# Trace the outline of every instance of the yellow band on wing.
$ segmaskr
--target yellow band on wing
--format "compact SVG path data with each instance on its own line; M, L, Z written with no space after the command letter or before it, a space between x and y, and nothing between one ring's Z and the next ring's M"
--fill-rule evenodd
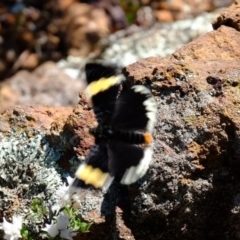
M97 94L102 91L104 91L113 86L120 83L123 79L121 76L111 76L113 77L106 78L102 78L97 81L95 81L89 84L86 89L85 92L86 94L89 99L93 96Z
M78 169L76 173L76 177L81 180L85 182L85 184L90 184L94 186L95 188L99 188L103 187L105 183L109 177L109 173L105 173L98 168L94 168L90 165L82 164Z

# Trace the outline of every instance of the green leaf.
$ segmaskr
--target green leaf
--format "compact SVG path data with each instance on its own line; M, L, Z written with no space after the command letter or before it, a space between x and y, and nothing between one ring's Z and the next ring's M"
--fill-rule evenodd
M24 223L21 230L21 235L23 240L34 240L34 239L30 231L28 230L26 225Z
M34 217L38 219L42 219L44 215L45 216L47 213L47 209L45 205L44 206L44 201L41 199L33 199L32 203L30 207L33 212L34 213L35 213Z

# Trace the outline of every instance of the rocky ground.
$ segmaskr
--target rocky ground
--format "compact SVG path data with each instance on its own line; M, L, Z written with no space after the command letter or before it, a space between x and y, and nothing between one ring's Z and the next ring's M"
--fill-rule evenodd
M230 7L220 14L213 24L213 30L187 44L167 57L152 57L141 60L124 68L123 72L131 84L140 83L150 87L155 97L158 107L157 123L154 133L154 156L148 173L142 180L127 189L116 184L111 187L108 193L104 195L99 191L86 191L81 216L85 219L94 222L90 232L75 239L190 239L202 240L209 239L240 239L239 223L240 215L239 147L240 89L240 52L239 43L240 1L236 0ZM73 173L78 160L75 154L83 158L93 143L93 139L88 134L88 128L94 123L94 117L84 95L80 94L79 104L73 108L66 107L32 106L12 106L0 114L0 143L1 149L0 158L2 169L0 173L0 182L13 181L9 175L2 174L15 170L8 166L8 158L12 160L17 167L33 166L33 170L38 169L38 161L56 161L48 170L54 172L56 178L48 178L49 185L47 193L43 193L38 185L28 185L35 188L34 197L43 194L47 197L60 181L60 174L68 172ZM18 203L18 209L23 210L26 204L21 196L5 185L0 186L3 199L1 209L10 216ZM44 81L56 79L56 70L51 70L51 66L45 65L46 71L36 69L40 82L40 88L44 89ZM64 97L63 104L72 103L71 96L77 87L73 85ZM15 171L14 180L19 184L18 192L25 183ZM57 83L55 88L45 90L53 91L57 98L60 87ZM24 75L19 81L23 84L28 75ZM37 172L31 171L32 176L38 176ZM68 77L63 75L62 85ZM29 88L23 87L22 92ZM33 86L28 91L32 92Z
M86 62L92 59L98 58L105 62L111 62L120 68L124 67L141 59L152 56L159 57L164 57L169 55L181 47L212 29L211 22L219 15L222 10L218 10L210 13L203 13L192 19L181 20L171 23L162 23L156 22L148 27L144 27L133 25L125 29L112 34L108 37L102 39L102 45L107 46L103 48L100 54L90 54L88 58L80 56L71 56L56 63L48 61L44 63L31 72L27 70L20 70L13 76L0 83L0 112L8 108L17 104L44 104L52 106L74 106L77 102L77 92L81 92L84 88L84 71L83 67Z
M7 1L3 0L0 4L0 80L8 78L21 69L33 70L40 64L48 60L57 61L68 55L75 55L85 57L91 53L98 54L102 48L98 41L121 29L125 29L129 25L134 24L147 27L157 21L167 22L194 17L205 11L209 12L220 7L228 6L233 0L213 0L197 1L179 0L175 1L157 0L121 1L109 0L105 1L101 0L94 1L88 0L83 1L73 0L65 0L33 1L29 0L17 1Z

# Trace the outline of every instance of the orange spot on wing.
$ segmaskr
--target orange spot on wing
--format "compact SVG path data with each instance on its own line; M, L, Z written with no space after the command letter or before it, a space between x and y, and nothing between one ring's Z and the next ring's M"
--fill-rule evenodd
M144 136L145 144L149 144L153 141L152 136L150 133L144 133Z

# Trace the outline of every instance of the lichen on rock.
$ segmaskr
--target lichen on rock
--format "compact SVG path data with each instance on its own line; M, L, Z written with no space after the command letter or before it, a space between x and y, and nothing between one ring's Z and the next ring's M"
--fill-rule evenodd
M8 136L4 136L0 133L0 163L1 167L0 172L0 190L2 194L1 206L0 207L5 213L10 210L19 212L24 215L28 215L30 210L29 205L34 198L40 198L49 201L54 201L54 193L56 189L62 182L60 173L60 169L56 163L59 159L61 155L59 151L50 147L43 134L39 131L34 129L30 132L24 132L26 131L19 132L12 130L8 133Z

